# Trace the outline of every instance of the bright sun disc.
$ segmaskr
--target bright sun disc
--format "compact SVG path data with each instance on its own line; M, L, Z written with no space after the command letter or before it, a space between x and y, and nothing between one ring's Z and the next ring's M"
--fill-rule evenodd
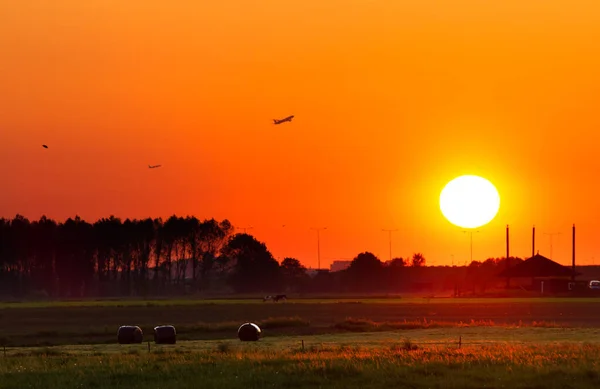
M472 175L465 175L454 179L445 186L440 195L440 208L442 213L451 223L464 228L476 228L484 225L490 222L496 215L499 209L500 203L500 198L497 190L491 182L481 177Z

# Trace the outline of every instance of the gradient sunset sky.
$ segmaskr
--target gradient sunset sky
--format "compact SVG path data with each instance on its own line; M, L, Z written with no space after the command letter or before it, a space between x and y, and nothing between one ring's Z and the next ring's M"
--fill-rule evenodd
M422 252L430 265L462 264L469 259L469 236L445 220L439 208L439 193L447 182L463 173L481 175L495 184L502 198L498 216L473 236L473 259L505 256L505 225L511 225L511 254L524 257L531 255L531 227L536 224L539 253L550 257L550 236L544 233L562 233L553 238L553 259L566 265L571 261L571 224L577 225L577 259L579 264L600 264L600 108L600 3L594 0L437 0L224 0L220 1L144 0L4 0L0 6L0 217L13 217L18 213L35 220L43 214L59 220L78 215L91 222L112 214L122 218L167 217L173 214L230 220L235 226L254 226L249 232L265 243L277 259L293 255L309 267L317 265L317 237L310 227L329 227L321 233L321 262L326 267L335 259L349 259L367 250L388 260L388 235L381 229L399 229L393 236L393 256ZM272 119L295 115L294 121L274 127ZM163 164L162 169L148 169L148 164Z

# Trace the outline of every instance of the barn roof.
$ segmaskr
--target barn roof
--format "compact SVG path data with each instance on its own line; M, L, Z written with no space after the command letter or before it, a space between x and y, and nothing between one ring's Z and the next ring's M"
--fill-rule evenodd
M573 275L572 268L564 266L543 256L538 253L534 256L510 268L505 270L498 274L499 277L508 277L512 278L525 277L569 277Z

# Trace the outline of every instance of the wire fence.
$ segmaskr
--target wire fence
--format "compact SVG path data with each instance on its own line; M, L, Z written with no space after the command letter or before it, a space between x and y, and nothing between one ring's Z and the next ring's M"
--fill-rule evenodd
M58 356L74 352L79 355L103 353L101 349L105 346L111 346L110 344L92 344L88 345L64 345L48 346L18 347L2 346L3 357L20 356L42 355L51 356ZM387 347L394 347L410 349L415 348L424 348L432 346L446 346L450 348L460 349L467 346L504 345L508 344L513 345L522 345L531 344L531 341L505 340L482 340L464 341L462 335L455 340L435 341L414 341L408 338L400 339L396 342L390 343ZM358 344L352 345L342 342L322 342L316 341L306 342L302 340L298 343L292 343L292 348L298 350L298 346L303 351L319 350L326 351L336 350L327 346L335 345L341 348L355 346L360 348L364 347L369 348L381 348L383 344ZM152 341L148 341L146 346L142 343L132 344L113 344L112 346L124 346L126 347L115 349L108 353L117 353L122 352L138 354L147 350L148 353L163 350L163 345L157 344L153 346ZM198 351L209 351L212 349L203 347L196 350ZM78 351L72 349L75 347L85 347L86 349ZM166 347L171 349L172 345ZM219 349L219 344L217 344L217 349ZM184 340L183 344L188 343Z
M420 342L416 342L409 339L404 339L404 342L409 343L412 345L424 347L429 346L444 346L455 347L459 349L464 346L481 345L489 345L508 344L506 343L515 344L526 344L529 342L519 341L463 341L462 336L459 336L457 340L454 341L450 340L444 341ZM301 348L305 350L305 344L303 340L301 342ZM399 343L401 343L403 343L401 339ZM396 345L397 343L393 343L392 345ZM374 345L375 348L379 345ZM321 342L316 344L322 344Z

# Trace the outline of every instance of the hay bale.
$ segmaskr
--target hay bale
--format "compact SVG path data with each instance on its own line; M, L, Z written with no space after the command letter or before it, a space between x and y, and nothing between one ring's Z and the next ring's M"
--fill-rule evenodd
M117 336L119 344L138 344L143 342L143 333L140 327L136 326L121 326L118 330Z
M158 326L154 328L154 340L156 344L176 344L176 331L174 326L168 325Z
M261 333L260 328L256 324L252 323L244 323L239 327L238 332L238 336L241 341L258 341Z

